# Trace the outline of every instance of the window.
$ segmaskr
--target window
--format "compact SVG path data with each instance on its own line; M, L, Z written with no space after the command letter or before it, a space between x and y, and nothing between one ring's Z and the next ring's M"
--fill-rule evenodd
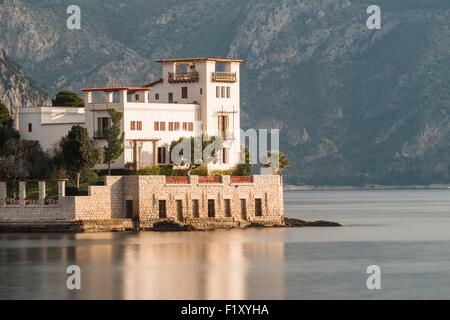
M174 131L174 122L169 122L168 129L170 131Z
M173 94L174 93L170 92L168 94L168 101L169 103L173 103Z
M167 218L166 201L167 200L159 200L159 218L161 219L165 219Z
M135 94L135 101L139 101L139 94Z
M226 164L229 163L229 149L225 148L223 148L221 153L220 154L220 161L222 164Z
M188 125L188 123L187 122L183 122L183 127L182 125L183 131L187 131Z
M104 133L107 128L111 125L111 119L108 117L99 117L101 118L97 118L97 137L101 137L104 136Z
M133 201L131 200L126 200L125 205L125 216L127 219L131 219L133 216Z
M187 99L188 97L188 87L182 87L181 90L182 88L181 98L183 99Z
M159 100L159 93L156 93L155 96L155 100Z
M255 216L260 216L264 215L262 213L262 199L255 199Z
M32 132L32 123L28 123L28 132Z
M193 200L192 201L192 207L193 217L195 218L199 218L199 200L195 199Z
M141 131L142 129L142 121L131 121L130 124L130 130L133 131Z
M208 199L208 217L212 218L215 217L215 200L213 199Z
M220 87L218 86L216 86L216 98L220 98Z
M190 122L188 124L188 131L194 131L193 124L194 123Z
M225 199L224 202L224 207L225 217L229 217L233 216L231 214L231 200L229 199Z
M176 131L180 130L180 123L179 122L175 122L174 125L174 130Z
M221 98L225 98L225 87L222 86L221 89Z
M200 89L200 95L204 94L203 93L203 91L201 87Z
M246 199L242 199L240 200L241 208L241 217L243 220L247 220L247 214Z
M154 130L157 131L165 131L165 122L154 122Z
M166 162L166 148L164 147L158 147L158 164L165 164Z
M177 213L177 217L178 221L183 221L183 205L182 200L176 200Z
M231 96L231 87L226 87L226 98L230 98Z
M227 132L229 128L229 117L225 115L219 115L218 118L218 127L219 135L224 138L226 138Z

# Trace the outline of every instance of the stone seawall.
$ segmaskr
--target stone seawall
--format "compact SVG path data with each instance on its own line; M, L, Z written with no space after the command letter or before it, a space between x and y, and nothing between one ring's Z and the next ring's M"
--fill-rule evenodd
M20 191L17 201L7 201L6 183L0 181L0 232L45 231L64 232L107 231L148 230L157 222L170 220L181 225L188 225L199 230L207 230L221 228L241 228L249 225L276 226L284 224L283 189L282 177L275 175L262 175L250 177L232 177L228 176L210 177L190 176L186 177L146 176L108 176L104 186L89 186L88 196L65 197L64 181L59 182L58 201L47 204L45 197L45 182L39 181L39 200L32 203L26 201L26 181L19 183Z

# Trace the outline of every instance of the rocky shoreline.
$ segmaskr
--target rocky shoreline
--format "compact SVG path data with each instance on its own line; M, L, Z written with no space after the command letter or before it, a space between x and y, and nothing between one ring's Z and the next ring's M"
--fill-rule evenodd
M204 227L200 227L187 223L180 223L170 220L161 221L147 224L127 219L100 220L86 221L56 221L52 222L44 221L22 222L0 222L0 233L26 233L33 232L40 233L45 232L49 233L56 232L68 233L97 232L115 232L138 231L175 232L204 231L222 229L243 228L241 229L252 228L288 228L311 227L337 227L341 226L339 223L327 221L308 221L292 218L285 218L285 223L277 225L266 225L259 223L251 223L231 225L225 225Z
M342 225L336 222L326 221L321 220L317 221L306 221L298 219L292 218L287 218L286 216L285 221L285 226L283 227L341 227Z

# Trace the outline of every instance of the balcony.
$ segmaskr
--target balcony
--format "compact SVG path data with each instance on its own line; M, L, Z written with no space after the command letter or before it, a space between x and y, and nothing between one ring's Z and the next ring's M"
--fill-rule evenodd
M199 76L197 71L192 71L194 72L185 72L169 73L168 83L181 83L194 82L198 82L199 80Z
M237 77L236 72L213 72L212 75L212 81L214 82L218 82L233 83L237 81Z

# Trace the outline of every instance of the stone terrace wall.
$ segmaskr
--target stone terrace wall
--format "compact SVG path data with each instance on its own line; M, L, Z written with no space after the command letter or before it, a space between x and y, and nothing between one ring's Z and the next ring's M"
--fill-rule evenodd
M0 183L0 221L93 221L104 221L122 219L126 217L126 201L132 201L133 206L132 215L143 224L152 225L152 223L161 220L159 206L161 200L165 200L166 205L167 219L190 224L201 227L228 227L241 225L241 223L258 223L266 225L277 225L283 223L284 217L282 180L280 176L262 175L244 179L232 179L229 175L216 178L200 179L196 176L180 179L174 179L163 176L107 176L105 186L89 186L89 196L66 197L64 193L64 182L60 182L60 187L58 204L48 205L24 205L24 182L20 188L20 203L16 205L6 205L6 187L4 183ZM208 217L208 200L214 200L215 213L214 217ZM262 216L256 216L255 207L255 199L260 199L262 206ZM194 218L193 207L193 200L197 200L199 205L199 216ZM225 209L225 199L229 199L231 216L226 216ZM246 214L242 213L242 202L245 198ZM178 210L178 203L182 203L182 212L181 217Z
M106 176L105 186L90 186L88 190L88 196L80 196L74 197L75 203L75 220L94 220L117 219L125 218L124 209L124 190L123 177L119 176Z
M214 179L206 183L199 183L199 176L190 176L190 183L186 184L176 183L167 185L165 176L153 176L123 177L127 179L138 179L139 195L138 203L136 212L142 220L159 220L159 200L166 200L167 218L178 221L177 200L181 200L183 208L183 220L190 221L197 220L199 224L208 221L221 221L225 222L238 221L244 221L265 224L282 224L284 215L282 180L281 176L275 175L262 175L253 177L253 182L231 183L231 176L222 176L221 183L217 183ZM208 200L215 200L215 218L208 218ZM262 203L262 216L255 216L255 201L258 197ZM192 205L194 199L199 201L199 217L194 219ZM224 203L229 198L231 206L231 217L226 217ZM246 216L242 217L241 204L242 199L246 199Z
M25 182L19 182L19 200L17 204L9 205L6 204L6 182L0 182L0 221L40 221L44 220L49 221L60 221L75 220L75 197L65 197L64 192L65 188L64 181L60 181L58 186L59 192L58 204L45 205L43 199L39 199L39 203L27 205L25 203ZM45 183L40 185L45 189Z

